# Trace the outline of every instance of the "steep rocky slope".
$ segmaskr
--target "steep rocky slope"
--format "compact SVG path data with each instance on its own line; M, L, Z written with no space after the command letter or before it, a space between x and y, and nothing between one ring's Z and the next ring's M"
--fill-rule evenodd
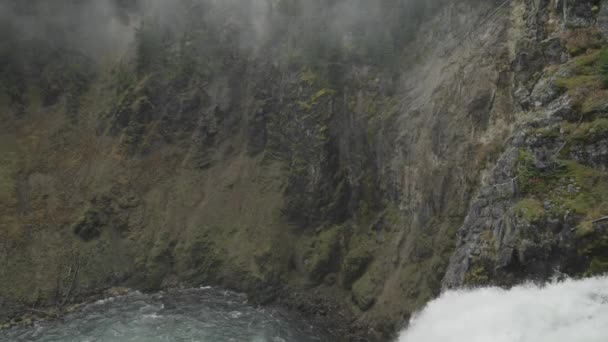
M527 44L519 49L514 65L525 77L517 86L514 96L520 106L520 113L512 135L505 143L506 149L494 167L486 174L478 196L473 202L463 226L458 235L458 244L444 281L444 287L486 284L512 285L527 279L542 281L555 276L590 276L607 272L606 197L606 77L608 54L604 47L607 6L602 2L551 3L540 15L533 35Z
M603 26L608 8L594 1L513 0L471 33L502 1L435 1L405 33L393 29L406 25L390 15L398 1L387 1L377 8L379 15L360 16L352 23L383 28L378 36L355 35L341 28L339 36L321 31L312 38L298 36L297 23L319 27L307 14L294 14L293 1L274 2L282 16L272 17L273 30L256 31L256 20L247 26L237 12L226 15L191 3L185 12L174 12L180 21L143 19L128 50L109 56L64 48L46 40L16 40L8 27L2 55L0 206L0 317L36 305L64 305L84 295L117 285L153 290L169 286L219 285L244 291L263 302L279 300L306 312L348 323L352 338L385 339L443 287L491 283L510 285L527 278L546 279L558 271L574 275L591 274L607 270L605 221L594 221L606 214L606 143ZM329 8L328 17L347 10L339 4ZM122 16L141 21L126 8Z

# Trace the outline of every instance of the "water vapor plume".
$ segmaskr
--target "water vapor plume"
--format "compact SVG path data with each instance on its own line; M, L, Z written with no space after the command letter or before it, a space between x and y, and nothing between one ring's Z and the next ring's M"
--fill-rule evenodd
M426 308L412 319L409 328L400 335L398 342L522 342L605 342L608 338L608 276L581 280L569 280L540 287L535 285L522 285L509 290L497 288L485 288L447 292L436 300L428 304Z

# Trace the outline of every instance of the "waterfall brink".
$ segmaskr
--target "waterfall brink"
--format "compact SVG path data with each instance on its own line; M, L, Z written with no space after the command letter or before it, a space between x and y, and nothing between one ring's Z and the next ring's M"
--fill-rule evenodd
M567 342L608 342L608 277L598 277L581 280L569 280L551 283L544 286L524 285L508 290L497 288L483 288L448 292L432 302L421 312L412 318L409 328L401 333L398 342Z

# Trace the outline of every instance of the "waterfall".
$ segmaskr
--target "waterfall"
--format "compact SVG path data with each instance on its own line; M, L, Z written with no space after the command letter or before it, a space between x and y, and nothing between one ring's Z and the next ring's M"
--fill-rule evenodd
M519 286L508 290L497 288L484 288L446 292L439 298L431 302L419 313L412 318L409 328L401 333L398 342L602 342L608 341L608 277L598 277L580 280L570 280L555 282L542 286L530 284Z

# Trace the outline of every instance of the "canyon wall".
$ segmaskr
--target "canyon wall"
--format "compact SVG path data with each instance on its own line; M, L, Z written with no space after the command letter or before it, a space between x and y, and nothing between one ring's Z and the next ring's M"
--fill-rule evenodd
M157 1L143 2L150 14L127 1L107 7L82 7L79 17L106 12L108 20L77 22L76 27L90 25L96 39L61 26L63 34L50 36L38 29L24 39L22 28L38 10L62 23L61 9L19 8L21 26L7 23L1 56L0 128L0 317L9 317L29 306L66 304L115 285L152 291L175 286L217 285L243 291L261 303L279 302L317 317L343 322L345 339L385 340L444 287L487 284L512 285L527 279L543 280L561 274L580 276L606 271L606 168L605 77L608 55L604 49L608 6L595 1L433 1L424 4L387 0L374 5L343 2L254 1L249 4L186 1L166 9Z

